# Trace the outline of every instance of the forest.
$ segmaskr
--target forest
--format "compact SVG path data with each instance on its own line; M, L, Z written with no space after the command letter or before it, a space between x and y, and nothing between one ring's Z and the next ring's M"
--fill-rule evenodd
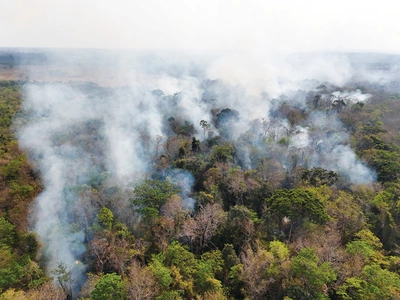
M340 86L324 82L307 82L308 89L300 89L275 98L264 93L259 100L268 110L264 116L251 118L247 111L252 102L240 107L221 102L219 98L236 99L232 94L243 96L237 87L229 87L220 80L204 80L200 82L202 92L196 99L198 106L185 107L185 93L172 93L156 88L149 91L132 92L128 87L105 87L92 83L33 83L23 81L1 81L0 87L0 299L142 299L220 299L400 299L400 93L377 83L355 82ZM130 107L122 104L138 98L143 99ZM59 99L65 104L59 105L47 99ZM199 108L206 112L188 115Z

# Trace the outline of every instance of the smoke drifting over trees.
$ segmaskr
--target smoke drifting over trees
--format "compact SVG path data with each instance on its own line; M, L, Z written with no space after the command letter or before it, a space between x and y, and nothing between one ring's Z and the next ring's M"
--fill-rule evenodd
M224 58L201 65L176 61L166 65L160 56L134 58L138 61L145 60L140 67L134 66L135 77L126 79L126 85L110 88L81 83L29 83L24 86L23 123L19 130L19 142L42 176L44 188L32 208L32 224L42 240L50 271L61 262L72 263L81 259L85 252L85 229L82 225L95 217L91 204L80 201L82 190L91 187L119 185L124 189L158 172L153 168L156 154L171 157L184 154L173 149L173 140L166 141L172 133L193 135L203 141L205 136L201 121L206 119L214 136L233 143L236 152L235 158L243 170L256 168L262 158L266 156L279 162L289 174L297 167L309 168L319 167L334 171L354 183L372 183L377 175L360 160L349 146L349 134L338 118L334 103L339 99L347 105L366 102L369 96L357 89L343 90L329 84L351 78L352 73L348 60L343 64L329 61L331 57L312 60L303 77L300 70L294 71L294 78L281 78L281 71L277 74L270 73L266 85L252 86L258 83L252 70L247 70L251 77L240 83L241 71L224 73L224 67L236 67L226 63ZM188 199L193 178L189 172L174 172L158 175L177 184L181 189L184 200ZM315 96L320 98L314 111L306 108ZM193 199L186 203L187 208L193 209ZM158 137L162 137L161 146L156 146ZM171 117L179 130L170 125ZM191 131L185 131L187 126L192 126ZM221 77L208 78L208 74Z
M379 97L397 97L396 62L391 60L392 69L384 71L377 65L352 54L326 54L262 57L233 54L194 56L173 53L96 51L92 55L71 52L54 51L37 54L41 63L29 69L23 59L17 59L19 71L26 68L22 91L22 110L13 118L19 144L42 182L43 189L30 208L29 224L40 240L39 257L49 276L62 281L63 292L75 298L84 284L83 296L99 282L98 289L110 281L122 296L120 281L126 276L138 284L130 287L129 293L146 287L138 285L143 281L154 287L153 294L161 295L177 290L188 300L196 293L205 296L220 291L221 282L228 287L232 280L227 273L241 261L242 267L234 270L241 283L233 284L231 295L255 295L261 298L275 289L282 295L290 264L297 267L294 279L310 275L301 273L301 256L325 268L326 284L335 291L340 289L329 263L311 250L315 245L306 228L310 224L330 229L336 244L351 242L356 233L367 227L361 210L376 209L380 214L372 224L389 251L396 248L394 241L398 229L387 232L381 222L391 222L395 217L385 215L386 203L395 193L378 190L377 185L396 181L400 170L396 147L386 143L392 133L387 126L397 126L388 109L366 110L370 102L379 103ZM287 254L280 261L286 271L260 287L252 281L253 268L258 276L265 276L256 268L259 261L270 268L278 263L278 248ZM191 258L195 269L181 270L182 282L178 283L174 272L176 251ZM10 182L18 175L8 166L0 175ZM231 260L236 261L221 272L219 255L224 255L226 264ZM324 284L308 290L324 294ZM259 239L271 243L268 249L259 244ZM197 280L193 288L183 281ZM300 256L290 258L289 249ZM369 197L374 200L367 204L362 202ZM331 255L344 255L339 250ZM340 229L340 224L350 224ZM87 273L94 270L97 275Z
M371 53L367 51L400 53L398 12L391 1L271 1L95 0L3 0L0 12L0 47L38 47L36 48L0 48L0 299L11 299L198 299L400 299L400 134L400 55Z

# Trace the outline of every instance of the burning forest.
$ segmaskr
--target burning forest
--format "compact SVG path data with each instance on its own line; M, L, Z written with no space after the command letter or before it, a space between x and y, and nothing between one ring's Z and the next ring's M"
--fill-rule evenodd
M397 175L399 171L396 127L397 94L389 89L391 77L384 86L353 75L339 85L318 77L304 79L269 77L266 88L256 91L253 85L238 84L231 78L214 77L223 69L221 61L215 58L202 65L183 62L167 68L162 58L151 56L152 68L143 68L146 57L136 57L135 77L124 78L124 85L104 86L99 83L79 81L62 82L30 81L9 84L20 93L22 99L20 111L13 116L13 127L20 148L26 156L24 164L41 183L29 208L28 225L38 242L33 258L44 271L30 275L39 282L32 286L31 294L49 293L56 297L97 299L96 293L107 293L102 285L112 286L114 297L137 299L191 299L195 297L230 299L250 298L313 297L348 294L352 288L351 279L364 280L368 270L397 277L393 269L397 251L396 203ZM10 172L15 159L2 168L2 176L11 186L11 194L20 196L30 187L20 184L20 171ZM335 68L351 68L351 60ZM374 264L374 258L379 256L384 266ZM315 265L313 270L304 269L302 264ZM321 282L313 282L309 276L321 277ZM19 243L28 243L18 234ZM356 265L347 270L344 266L350 263Z
M305 2L285 1L200 1L109 1L73 0L45 1L5 0L0 13L0 215L0 299L94 299L182 300L239 299L400 299L400 134L400 64L397 16L392 3L338 2L333 6L310 0Z

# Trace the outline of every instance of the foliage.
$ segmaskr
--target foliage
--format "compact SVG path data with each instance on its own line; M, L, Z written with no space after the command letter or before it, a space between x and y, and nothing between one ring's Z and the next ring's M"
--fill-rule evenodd
M243 251L241 255L241 264L238 270L238 276L243 281L244 285L243 291L244 295L252 299L263 299L271 297L283 298L283 286L288 274L290 268L289 253L287 246L280 242L274 241L269 244L269 251L262 246L258 244L255 250L248 248Z
M397 274L381 268L378 264L373 264L365 267L361 276L348 278L344 284L338 289L337 294L343 299L397 299L400 295L400 276Z
M322 201L318 198L308 191L299 189L293 189L289 190L285 189L281 189L275 191L271 197L266 199L266 201L268 212L268 216L274 217L275 223L270 224L279 227L276 229L280 232L285 231L286 239L291 240L292 230L301 225L305 222L308 221L318 224L322 224L330 219ZM289 222L289 231L285 230L285 227Z
M13 246L15 241L15 234L16 234L15 230L15 226L8 221L3 217L0 217L0 246Z
M210 161L213 162L229 162L233 160L235 151L233 145L231 144L226 144L224 145L218 145L213 147L210 156Z
M338 174L332 171L328 171L323 169L324 168L313 168L310 170L303 171L302 180L309 182L312 186L318 186L326 184L327 185L333 185L338 179Z
M96 300L112 300L110 299L120 300L125 299L125 293L123 285L120 276L114 273L110 273L112 274L107 274L102 277L97 283L91 295L91 299Z
M67 299L72 298L72 288L73 280L71 275L72 271L68 270L66 263L60 263L55 270L52 271L52 273L55 277L58 283L62 289Z
M135 206L137 211L142 215L145 220L149 220L154 218L158 216L160 209L168 200L172 195L178 193L179 190L174 184L167 180L146 179L140 184L136 186L134 191L135 195L132 201Z
M202 252L211 242L212 237L220 230L220 226L225 222L226 214L223 210L219 204L207 204L205 207L200 209L200 210L193 219L188 219L183 226L184 236L188 237L190 240L198 245L198 251Z
M269 209L277 214L280 218L287 217L295 221L300 219L307 218L311 221L317 223L321 223L326 222L329 218L327 214L323 204L320 199L313 196L310 192L298 189L294 189L290 190L282 189L284 190L276 190L271 197L266 200L268 205Z
M24 121L26 111L20 111L21 94L19 84L0 81L0 299L62 299L81 296L85 299L370 299L400 299L399 257L400 219L400 138L398 134L400 109L398 93L387 93L372 86L364 86L363 90L373 95L370 101L343 105L344 99L329 102L325 96L341 88L327 84L301 96L307 100L301 107L290 102L290 96L272 100L273 108L268 119L251 120L247 130L237 139L232 139L242 111L212 107L209 120L193 120L202 130L196 137L195 126L177 114L164 120L163 135L158 137L154 145L149 137L145 149L155 148L154 167L145 174L149 178L128 187L110 186L114 179L104 166L87 170L88 185L70 187L82 207L78 221L70 226L84 232L89 255L82 258L91 273L80 295L72 295L72 274L65 264L60 264L53 274L58 286L53 285L42 268L46 260L45 255L38 256L41 246L34 233L28 232L28 212L32 201L42 190L39 175L32 168L27 155L20 150L14 135L13 118L19 118L15 126ZM325 145L319 141L326 138L335 144L353 147L360 160L376 171L377 182L372 184L354 184L330 163L330 170L315 158L317 153L323 161L331 159ZM53 142L58 146L73 132L80 133L73 143L79 143L83 149L99 148L102 141L100 120L96 119L72 126L76 130L54 136ZM180 190L168 177L177 169L193 174L194 183L189 192ZM308 127L310 117L317 116L339 128ZM312 145L297 148L296 141L305 127ZM154 91L157 98L171 100L170 106L182 99L180 93L168 97L161 91ZM183 204L189 199L196 202L192 210ZM84 126L89 131L83 135L80 126ZM342 136L350 136L348 143ZM355 89L350 85L342 89Z
M289 289L289 296L296 299L328 299L328 296L326 292L326 285L336 279L336 275L329 263L325 262L320 265L314 249L308 248L303 248L295 258L292 263L293 280Z
M23 268L16 260L15 255L13 255L12 250L9 246L4 245L0 247L0 290L5 290L16 285L21 279L23 275Z
M106 207L103 206L100 210L97 216L99 223L107 229L111 229L114 220L114 216L111 210Z

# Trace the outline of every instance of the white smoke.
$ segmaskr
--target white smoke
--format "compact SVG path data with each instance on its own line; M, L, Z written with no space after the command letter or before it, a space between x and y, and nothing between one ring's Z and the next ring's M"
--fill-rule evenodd
M310 140L308 132L308 128L297 127L296 130L295 134L291 140L291 143L293 147L298 148L304 148L310 145Z
M367 101L372 95L370 94L365 94L363 93L358 89L354 91L346 91L340 92L342 91L337 91L330 94L336 99L343 99L349 103L347 104L353 104L359 102L361 102L362 103Z
M332 151L332 155L336 157L337 159L335 163L337 165L328 166L328 169L338 170L336 171L340 174L344 174L347 178L347 179L356 184L361 184L370 183L376 180L376 175L363 163L357 159L355 154L353 150L348 146L338 145Z
M189 172L185 170L174 169L169 173L168 177L170 178L171 182L178 186L180 190L180 195L182 198L184 205L186 209L192 210L194 209L195 199L191 197L190 196L194 182L194 178L192 174Z
M82 203L73 191L73 187L87 185L95 187L105 179L123 186L147 177L151 173L154 156L163 152L157 146L157 138L171 134L167 121L170 116L195 125L197 138L203 139L203 130L199 124L201 120L207 120L210 124L213 117L211 110L218 111L227 108L238 110L240 119L229 128L231 139L240 137L249 130L249 123L256 119L261 120L258 124L254 123L252 144L265 156L273 153L269 146L260 142L260 134L266 135L263 123L270 124L267 137L276 141L288 135L290 141L287 149L279 148L279 159L285 166L290 159L289 153L299 151L310 157L310 164L338 171L355 184L374 181L374 174L356 158L355 154L347 145L348 136L337 118L320 112L312 114L303 123L292 128L285 118L272 116L274 111L284 102L294 105L300 110L306 107L308 91L312 91L321 80L342 83L353 76L348 63L341 55L336 59L323 57L309 58L310 64L306 64L298 58L273 61L269 60L258 62L254 59L249 65L245 59L236 64L232 57L191 62L185 55L182 63L175 56L172 62L165 59L168 55L126 56L118 61L125 64L120 74L113 72L113 84L96 85L79 82L59 83L30 83L25 86L23 109L24 120L19 132L19 142L42 175L44 190L37 198L32 208L33 226L44 246L43 250L48 262L48 271L54 270L61 261L71 265L85 253L85 234L74 225L79 217L76 213ZM169 175L181 189L181 196L187 208L193 208L194 200L190 196L194 178L188 171L176 171ZM242 157L244 167L252 168L251 151L246 147L238 149L238 156ZM369 96L358 91L335 95L365 102ZM81 268L74 276L77 281L83 279L85 269ZM97 82L104 84L104 77ZM336 133L327 135L328 130Z

